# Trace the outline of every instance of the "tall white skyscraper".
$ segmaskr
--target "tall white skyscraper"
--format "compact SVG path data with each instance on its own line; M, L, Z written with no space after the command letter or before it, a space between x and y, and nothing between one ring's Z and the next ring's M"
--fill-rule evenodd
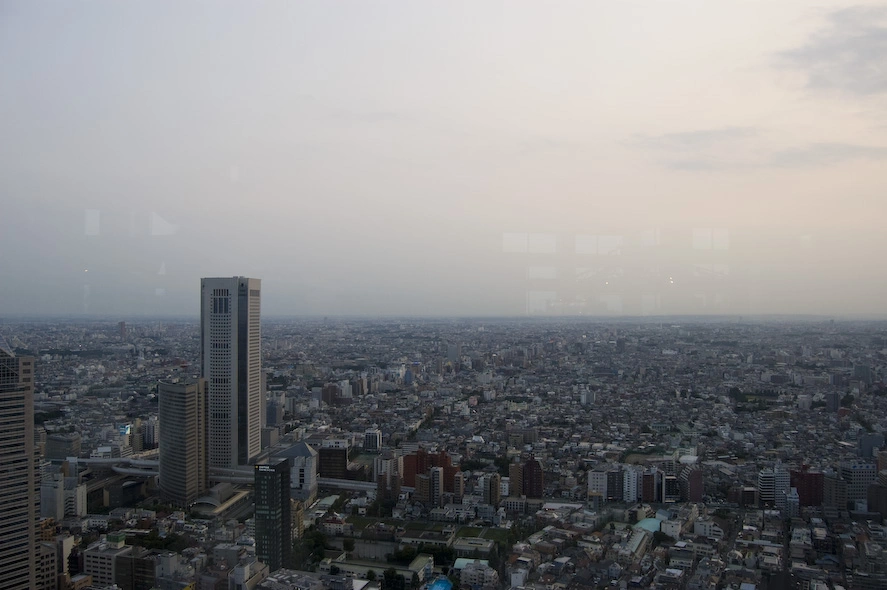
M205 278L201 280L201 376L207 380L207 416L208 432L207 461L209 468L229 468L247 464L260 453L263 406L261 359L260 310L261 280L243 277Z

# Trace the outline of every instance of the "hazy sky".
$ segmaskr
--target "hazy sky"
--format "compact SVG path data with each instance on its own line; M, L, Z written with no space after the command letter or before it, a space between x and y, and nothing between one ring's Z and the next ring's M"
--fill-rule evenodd
M263 314L431 315L753 313L882 314L887 302L887 4L797 0L509 2L398 1L310 2L39 2L8 0L0 5L0 314L197 315L200 276L246 275L263 279Z

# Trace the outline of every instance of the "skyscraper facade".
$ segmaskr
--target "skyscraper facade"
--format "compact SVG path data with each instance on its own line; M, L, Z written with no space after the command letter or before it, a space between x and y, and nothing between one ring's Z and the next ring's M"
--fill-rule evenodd
M177 506L188 507L207 489L207 476L206 450L207 444L206 411L206 380L201 379L190 383L160 383L158 387L158 412L161 429L159 449L159 486L162 497Z
M290 467L289 460L285 458L277 458L254 466L256 550L256 557L268 566L271 572L288 564L293 541L290 493Z
M243 277L226 278L205 278L201 280L201 376L207 380L208 434L207 457L209 468L229 468L247 464L260 453L263 412L261 360L260 311L261 280Z
M0 448L0 468L3 474L3 494L0 500L0 590L27 590L36 587L36 520L38 515L34 441L34 359L30 357L17 357L0 337L0 439L4 440Z

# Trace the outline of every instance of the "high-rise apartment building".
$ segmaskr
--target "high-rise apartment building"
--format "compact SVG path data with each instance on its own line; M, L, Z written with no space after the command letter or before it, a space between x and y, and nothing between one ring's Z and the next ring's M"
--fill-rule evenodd
M318 453L317 466L317 472L320 477L339 479L348 479L348 466L349 462L348 455L349 451L348 448L341 448L321 446Z
M877 453L885 444L885 438L883 433L865 433L858 436L858 456L867 459L876 458Z
M848 506L848 485L846 481L842 479L839 474L832 471L824 472L823 483L823 506L837 508L842 511L847 510Z
M410 487L416 487L416 475L426 474L431 465L429 454L423 448L419 448L415 453L411 453L403 457L403 485Z
M698 467L691 465L685 465L682 469L678 476L678 481L680 488L682 501L689 502L701 502L704 491L704 486L703 471Z
M155 570L158 558L154 551L146 549L135 545L130 553L117 556L116 560L115 583L120 590L150 590L157 587Z
M652 467L645 470L641 478L641 501L648 503L660 502L662 500L661 491L661 480L664 474L655 467Z
M207 466L206 457L207 437L206 380L200 379L189 383L160 383L158 387L158 409L159 421L162 426L159 449L159 486L162 498L178 506L188 507L204 493L207 487Z
M509 463L510 496L519 497L524 494L523 480L524 470L523 463Z
M47 460L63 461L70 457L79 457L81 450L81 437L79 433L75 432L73 433L56 433L48 435L46 441L44 449L44 455Z
M378 453L381 451L382 435L381 430L377 429L369 429L365 431L364 440L364 452L371 453Z
M459 471L454 474L453 481L453 497L456 503L460 503L465 494L465 478L462 471ZM500 492L500 501L503 494L507 497L508 491L508 486L507 485L500 487L500 491L504 486L505 492Z
M589 496L595 496L601 498L601 502L606 497L607 487L607 465L600 465L588 472L588 492Z
M643 468L638 466L632 466L626 465L623 471L623 501L630 503L636 502L641 499L643 472Z
M35 590L56 590L58 586L57 548L55 543L46 541L42 541L37 544L35 555L36 567L36 575Z
M531 456L523 465L523 494L528 498L542 498L544 493L544 473L542 465L538 460ZM620 488L620 496L621 494L621 475L619 480Z
M229 468L247 464L260 453L263 421L263 403L261 361L260 314L261 280L243 277L226 278L205 278L201 280L201 376L207 380L208 440L207 456L209 468Z
M875 483L877 478L876 464L872 462L858 461L853 462L845 462L840 465L840 478L847 482L847 498L848 502L855 502L867 499L868 486Z
M316 498L318 489L317 476L318 452L310 445L302 440L294 445L275 454L273 458L283 458L289 460L291 472L291 496L295 499L303 501L309 504Z
M429 494L430 498L429 499L431 505L438 507L442 505L442 498L444 490L444 469L441 467L431 467L428 472L428 476L430 481Z
M609 501L623 501L624 483L624 478L621 466L617 465L612 465L607 471L606 498Z
M403 455L390 449L384 449L381 454L374 458L374 477L377 484L377 497L383 500L390 500L396 498L400 492L404 461Z
M484 501L493 506L498 506L501 498L501 476L497 473L493 473L486 476L484 488Z
M799 498L799 505L803 507L810 506L822 506L823 499L824 474L819 471L809 471L806 465L797 470L790 470L790 486L796 488Z
M783 509L783 500L790 487L790 473L779 465L774 466L776 467L763 469L759 472L758 479L758 490L759 502L763 505L776 506Z
M30 357L17 357L0 336L0 439L4 440L0 448L0 464L3 474L3 497L0 509L0 590L28 590L36 587L36 529L38 492L37 487L34 438L34 359Z
M875 453L877 471L880 472L887 469L887 450L882 450Z
M293 542L290 494L290 467L289 460L285 458L277 458L254 466L256 551L257 558L268 566L270 571L274 571L288 564Z

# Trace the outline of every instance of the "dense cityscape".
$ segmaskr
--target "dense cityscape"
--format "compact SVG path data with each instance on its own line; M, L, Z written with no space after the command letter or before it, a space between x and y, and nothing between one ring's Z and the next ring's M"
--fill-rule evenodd
M31 548L5 540L0 568L12 588L71 589L449 590L640 588L887 588L887 453L884 436L887 407L887 323L806 318L677 317L596 320L591 318L433 319L260 318L261 281L236 277L201 281L201 317L181 320L72 319L6 320L0 327L0 365L5 441L17 441L3 462L9 495L1 531L4 539L27 538Z
M879 264L887 250L887 0L506 1L300 0L146 2L2 0L0 15L0 590L887 590L887 276Z

